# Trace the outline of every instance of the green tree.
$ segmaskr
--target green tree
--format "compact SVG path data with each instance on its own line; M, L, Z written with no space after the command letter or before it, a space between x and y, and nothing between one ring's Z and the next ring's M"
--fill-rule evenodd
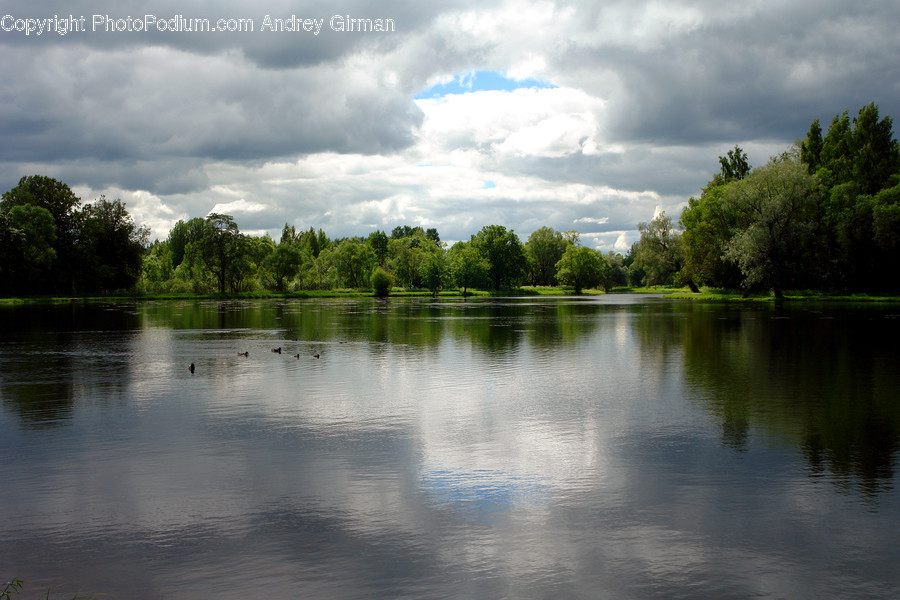
M822 152L824 141L820 124L819 119L815 119L811 125L805 140L801 142L801 161L807 165L809 174L814 175L820 167L822 159Z
M287 283L299 274L303 259L302 251L297 245L290 243L280 243L274 249L265 259L265 266L272 279L276 291L285 291Z
M573 287L576 294L580 294L583 289L597 287L603 283L611 270L611 266L599 252L590 248L569 246L557 264L557 277L562 284Z
M225 293L230 279L234 281L240 279L235 272L245 266L242 262L246 248L245 240L232 216L214 213L207 216L201 237L192 243L197 249L200 258L215 278L219 293Z
M638 225L641 237L637 244L634 264L645 271L643 285L667 285L680 283L685 274L681 272L685 263L681 234L674 228L671 218L663 211L648 223L643 222ZM687 283L694 292L699 291L693 281L688 278Z
M389 295L393 283L393 279L390 274L381 267L379 266L374 269L370 278L370 284L376 297L384 298Z
M55 248L56 240L56 223L48 210L40 206L27 204L12 207L6 215L10 229L18 235L14 244L5 260L8 270L8 287L16 293L31 294L50 291L52 283L52 270L57 257Z
M682 212L680 220L683 231L681 238L684 255L683 277L698 284L734 288L740 285L742 278L741 272L734 262L724 258L725 247L735 233L737 226L737 215L725 209L723 202L726 184L719 183L715 177L703 190L699 198L690 198L687 206Z
M519 284L527 269L527 260L524 248L516 234L511 230L499 225L489 225L482 228L477 235L473 235L470 242L487 264L487 276L494 290L500 290L506 286L513 287Z
M150 246L145 254L142 267L142 285L144 290L150 292L158 292L169 291L169 284L175 275L175 269L172 263L172 254L171 249L167 241L155 241Z
M424 287L430 291L433 296L437 296L438 292L442 289L449 278L449 266L447 257L442 249L438 251L429 253L427 257L422 265L420 274Z
M808 169L799 161L789 156L771 161L765 166L753 170L749 176L728 186L725 195L726 208L735 211L739 216L740 228L727 245L725 255L739 265L744 277L744 285L748 287L760 284L772 289L777 297L783 297L783 290L799 269L804 255L804 245L813 225L813 213L821 194L818 180L808 174Z
M379 265L383 266L386 261L388 253L388 247L389 239L385 232L377 230L369 234L368 241L374 252Z
M896 175L900 167L900 147L893 137L891 118L887 116L880 120L878 108L873 102L859 110L859 116L854 119L854 129L852 138L853 162L852 172L853 178L860 186L862 193L872 195L876 194L887 185L891 176Z
M80 283L76 279L79 266L78 245L81 201L72 191L67 184L46 176L35 175L21 178L17 186L4 193L0 202L0 212L7 213L16 206L36 206L47 210L54 219L56 239L52 246L56 256L53 272L47 276L47 291L51 290L63 293L73 293Z
M375 254L368 244L358 239L345 239L338 244L333 254L335 268L344 286L352 288L360 288L369 284L369 279L376 262Z
M149 234L145 228L137 226L127 211L124 203L118 199L110 201L104 195L82 209L83 217L79 242L79 253L82 259L83 282L87 289L102 291L124 290L132 287L140 277L144 252Z
M628 286L628 270L624 262L624 257L619 253L613 251L609 251L603 256L610 266L610 270L607 276L607 287Z
M526 243L525 247L531 268L531 280L534 285L548 286L555 285L556 279L557 264L570 244L563 236L563 234L549 227L541 227L530 235Z
M726 156L719 156L721 183L727 183L734 181L741 180L749 174L750 168L746 153L736 144L733 150L729 150Z
M458 242L449 249L450 269L451 277L458 287L462 287L464 296L468 295L467 290L472 287L476 287L485 282L488 268L487 263L476 248L469 243L463 242Z

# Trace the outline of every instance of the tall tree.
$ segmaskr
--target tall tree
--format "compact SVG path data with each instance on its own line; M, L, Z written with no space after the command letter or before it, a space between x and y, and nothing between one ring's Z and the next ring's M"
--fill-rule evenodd
M739 215L740 228L727 245L725 254L740 266L746 287L761 284L773 290L776 297L783 297L783 291L801 266L805 250L804 243L814 223L812 211L818 203L821 193L818 180L810 175L803 164L791 157L782 157L752 171L749 176L728 186L725 197L726 208L733 210Z
M104 291L123 290L132 287L140 276L144 252L149 233L145 228L137 226L127 211L124 203L118 199L110 201L104 195L93 203L84 206L79 245L79 253L82 258L85 273L83 277L89 289Z
M644 285L669 285L675 283L680 283L684 275L682 271L685 261L681 235L675 228L670 217L663 211L648 223L643 222L638 225L641 237L637 244L634 264L646 271ZM699 291L693 281L688 278L687 283L694 292Z
M892 120L888 115L879 121L879 109L873 102L859 110L859 115L854 120L854 127L852 139L853 160L852 177L860 185L862 193L872 195L877 193L888 184L889 178L900 170L900 147L892 132Z
M812 124L805 140L801 142L801 161L807 165L809 174L814 175L820 166L822 158L822 152L824 141L820 124L819 119L815 119Z
M550 286L556 283L557 264L570 244L563 236L563 234L549 227L542 227L530 234L525 246L532 272L531 278L533 285Z
M244 237L231 215L212 213L206 217L202 237L192 244L197 244L201 259L209 270L216 278L218 291L225 294L232 269L239 268L239 262L245 250Z
M728 151L726 156L719 156L720 169L720 173L723 183L727 183L732 181L741 180L749 174L750 168L746 153L736 144L734 149Z
M605 258L596 251L587 247L577 247L569 245L557 265L557 276L561 284L573 287L576 294L580 294L584 288L597 287L603 283L611 270L610 265Z
M13 293L26 294L44 293L52 290L52 270L57 257L54 247L56 242L56 223L48 210L39 206L26 204L12 207L6 215L11 234L9 239L13 241L4 260L6 264L5 282Z
M0 212L7 213L16 206L36 206L47 210L54 219L56 239L52 247L56 255L50 286L53 290L63 293L73 293L78 286L77 278L78 260L76 255L81 201L64 182L45 176L36 175L21 178L17 186L4 193L0 202Z
M478 234L472 236L471 243L479 252L488 265L487 276L491 283L494 290L499 290L506 286L515 286L519 284L527 269L527 261L524 248L515 232L499 225L489 225L482 228Z
M338 244L333 254L335 267L339 276L347 287L354 288L364 287L368 285L376 262L375 254L368 244L358 239L345 239Z
M387 258L389 238L386 233L380 230L376 230L369 235L368 241L374 252L379 266L383 266Z
M462 287L464 296L468 295L468 289L482 284L486 279L488 265L477 249L469 243L463 242L458 242L450 248L449 252L451 275L457 286Z

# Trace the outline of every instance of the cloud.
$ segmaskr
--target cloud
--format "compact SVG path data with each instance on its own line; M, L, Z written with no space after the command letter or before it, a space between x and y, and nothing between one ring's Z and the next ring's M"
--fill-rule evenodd
M241 199L256 210L235 211L241 230L279 232L284 223L321 227L332 236L360 235L406 223L436 226L444 238L466 239L487 223L501 223L524 236L540 226L601 228L596 243L619 250L636 237L636 223L651 219L657 207L674 218L717 170L717 157L739 143L756 166L804 135L811 122L876 101L883 116L900 114L898 41L893 25L900 20L900 4L883 2L853 6L837 0L822 0L813 11L795 3L719 3L702 0L588 2L461 0L436 3L349 0L337 8L321 0L298 7L275 0L251 7L235 1L192 3L190 11L178 2L51 1L36 7L0 0L0 14L28 17L105 14L255 19L257 31L224 33L130 32L31 36L0 30L0 137L0 188L9 189L24 175L39 173L58 178L94 197L111 190L160 236L179 218L198 216ZM389 34L322 32L318 35L257 30L264 16L328 18L334 13L395 19L397 30Z
M610 221L608 217L597 218L587 217L583 217L574 220L573 223L585 223L604 224Z

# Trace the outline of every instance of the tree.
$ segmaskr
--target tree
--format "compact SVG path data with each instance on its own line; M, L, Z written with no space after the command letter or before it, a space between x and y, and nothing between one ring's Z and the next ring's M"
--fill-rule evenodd
M583 289L599 286L605 279L611 270L611 266L602 255L595 250L587 247L581 247L569 246L557 264L557 277L562 284L573 287L576 294L580 294Z
M822 158L822 152L824 141L820 124L819 119L815 119L812 124L805 140L801 144L801 161L807 165L809 174L814 175L820 166Z
M81 269L84 285L89 289L103 291L122 290L131 288L141 275L143 256L149 233L145 228L137 226L127 211L124 203L118 199L111 201L102 196L97 200L82 209L83 217L79 242L79 251L82 261Z
M48 210L39 206L27 204L13 207L5 216L9 232L5 237L8 247L3 258L6 267L5 282L11 292L28 294L50 290L52 269L57 257L54 247L57 238L55 221Z
M361 288L368 284L373 269L376 261L374 253L369 245L358 239L346 239L339 243L333 254L335 268L344 285L351 288Z
M216 279L219 292L225 293L229 279L234 280L238 279L232 271L241 268L240 262L245 251L244 235L240 233L239 229L232 216L216 213L212 213L206 217L202 234L199 239L191 243L196 245L200 258Z
M284 241L277 245L274 249L265 259L264 265L270 274L276 291L285 291L287 282L294 278L299 272L302 264L303 256L301 249L296 245L289 242L284 244Z
M393 282L392 277L380 266L375 268L371 276L370 281L375 296L383 298L389 295Z
M573 245L565 239L561 233L549 227L541 227L530 235L525 246L532 272L531 280L534 285L549 286L556 284L557 264L568 246Z
M3 194L0 203L0 210L7 213L12 207L19 206L32 205L41 207L47 210L53 218L59 234L65 236L75 231L76 215L81 203L80 199L74 194L67 184L45 176L35 175L34 176L22 177L16 187Z
M516 234L511 230L499 225L489 225L482 228L478 234L472 236L471 243L487 264L487 276L494 290L499 290L506 286L514 286L518 285L527 268L527 261L524 248Z
M35 206L47 210L53 218L56 238L51 246L56 256L52 273L47 273L45 278L46 286L42 291L72 292L77 286L76 275L78 264L76 253L79 233L78 231L81 201L65 183L46 176L36 175L21 178L17 186L4 193L0 202L0 212L6 213L18 206ZM26 293L32 293L32 290L21 290Z
M723 204L724 192L727 186L714 177L703 190L699 198L691 197L681 215L680 222L683 232L681 238L684 257L683 278L696 284L726 287L738 287L743 277L735 263L724 258L725 247L733 235L737 226L735 214L726 210Z
M25 233L14 227L6 213L0 211L0 295L9 295L15 293L16 284L15 280L17 267L21 262L21 250L25 240Z
M628 286L628 270L625 265L623 256L619 253L613 251L609 251L603 256L610 266L610 270L606 278L608 285L605 287Z
M420 275L424 286L431 292L432 296L437 296L437 294L443 287L449 276L449 267L446 255L442 249L437 252L433 252L428 255L422 266Z
M744 276L744 285L749 287L760 283L773 290L777 298L783 297L783 290L800 266L804 250L804 243L813 223L811 210L818 202L821 194L818 181L799 160L788 156L770 161L766 166L755 169L745 179L731 183L725 193L725 207L738 213L739 230L726 246L725 255L739 265Z
M719 161L721 169L720 174L723 183L740 180L747 176L750 171L750 166L745 152L736 144L734 149L728 151L727 156L719 156Z
M879 109L873 102L859 110L859 117L855 118L852 140L853 161L852 172L853 179L860 185L862 193L872 195L876 194L887 185L890 177L896 174L900 168L900 147L897 140L892 139L892 120L889 116L879 120Z
M644 285L668 285L681 282L685 274L681 272L684 266L684 254L681 235L674 227L671 218L663 211L648 223L644 222L638 224L641 237L637 244L634 264L645 271ZM687 278L687 283L694 292L699 291L693 281Z
M368 241L374 252L379 265L384 266L388 252L388 245L389 239L385 232L377 230L369 235Z
M486 280L486 275L488 268L487 262L482 257L476 248L469 243L463 242L458 242L451 247L449 252L451 277L458 286L463 288L463 296L467 295L468 288L477 286Z

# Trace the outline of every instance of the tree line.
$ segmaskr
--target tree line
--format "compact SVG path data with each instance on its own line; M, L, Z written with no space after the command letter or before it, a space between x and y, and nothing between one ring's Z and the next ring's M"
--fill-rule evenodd
M66 184L45 176L36 175L22 178L16 187L3 194L0 203L0 296L15 296L49 294L80 294L103 291L131 289L140 278L148 235L146 228L136 226L120 200L109 200L103 197L85 206Z
M371 289L384 296L395 286L437 293L444 289L461 289L464 294L473 289L505 290L527 284L546 286L565 285L580 293L584 289L624 282L622 257L581 246L576 232L562 233L546 227L533 232L524 245L515 232L499 225L485 226L469 240L446 248L437 230L407 225L395 227L389 234L378 229L366 237L330 239L322 229L301 230L286 223L279 239L242 234L232 215L216 214L178 221L165 239L148 244L148 230L135 224L121 201L102 197L85 206L65 183L37 174L23 179L0 200L0 296L122 292L167 293L235 293L264 290L283 292L342 288Z
M268 236L243 236L232 216L213 214L176 223L166 240L154 242L147 250L141 284L147 292L236 293L263 289L283 292L342 288L371 289L384 296L395 286L428 291L433 295L445 289L459 289L465 294L474 289L508 290L527 283L535 285L566 285L581 293L583 289L612 284L613 268L608 259L596 250L581 246L576 233L561 233L545 226L532 234L524 244L515 232L500 225L487 225L469 239L449 246L441 242L438 230L406 225L396 227L389 233L377 229L366 237L330 239L322 229L301 230L286 223L278 241Z
M301 229L285 224L279 239L242 234L232 215L217 214L177 222L166 239L147 244L148 230L135 225L121 201L102 198L84 206L66 184L44 176L25 177L0 200L0 291L1 295L74 294L121 291L153 293L235 293L262 290L283 292L343 288L370 289L383 296L394 286L437 293L444 289L511 289L522 285L571 287L577 294L587 288L639 285L769 289L781 297L785 289L809 289L846 292L900 291L900 153L890 117L880 118L875 103L864 106L852 120L846 111L834 117L825 135L816 119L803 140L762 166L752 169L739 145L719 158L719 169L697 197L689 200L677 223L664 213L638 226L640 238L625 255L582 247L578 234L541 227L523 243L515 232L500 225L487 225L468 240L446 247L437 230L405 225L388 232L377 230L364 237L330 239L322 229Z
M642 235L632 249L635 271L643 271L643 284L665 284L727 288L768 289L781 298L785 289L805 289L847 293L866 292L897 292L900 288L900 149L893 135L891 117L880 118L877 104L865 105L852 120L847 112L835 115L825 135L817 118L804 138L762 166L751 168L740 146L719 157L720 169L703 189L699 198L690 198L677 225L664 213L638 227Z

